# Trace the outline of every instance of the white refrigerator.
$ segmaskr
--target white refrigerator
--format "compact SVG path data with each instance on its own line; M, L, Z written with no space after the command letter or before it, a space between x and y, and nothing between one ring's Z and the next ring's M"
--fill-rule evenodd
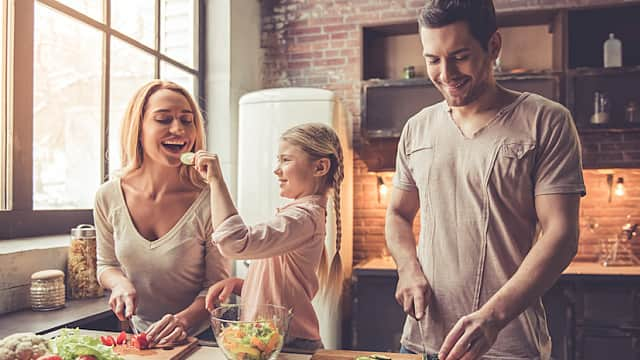
M345 174L341 195L342 242L341 251L345 279L349 279L351 272L353 241L353 159L351 118L339 99L330 90L311 88L278 88L258 91L246 94L239 99L238 175L237 202L238 210L247 224L263 221L274 215L277 208L290 200L279 198L279 186L273 171L276 165L279 137L286 129L299 124L310 122L319 122L331 125L337 132L343 145ZM322 303L316 299L313 303L320 322L320 333L326 349L341 349L342 325L342 307L339 302L331 304ZM330 200L328 207L326 247L330 256L335 252L335 214ZM235 265L236 276L245 278L248 262L239 261Z

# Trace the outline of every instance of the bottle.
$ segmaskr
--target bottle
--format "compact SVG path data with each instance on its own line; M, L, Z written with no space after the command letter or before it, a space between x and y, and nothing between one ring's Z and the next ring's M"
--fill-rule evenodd
M609 33L609 38L605 41L603 46L604 54L604 68L613 67L622 67L622 44L620 40L616 38L613 33Z
M609 99L608 95L604 92L596 91L594 94L594 112L590 120L591 124L599 125L608 123L609 119L610 106Z
M635 101L631 100L632 101L629 101L625 109L625 118L627 122L627 123L634 124L640 124L640 114L637 103Z

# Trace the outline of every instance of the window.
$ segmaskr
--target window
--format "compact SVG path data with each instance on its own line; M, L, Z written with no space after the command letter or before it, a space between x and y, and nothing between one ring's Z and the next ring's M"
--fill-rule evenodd
M95 192L109 174L120 167L119 136L121 118L129 100L139 86L155 77L179 83L202 101L201 86L203 80L200 56L202 49L198 24L203 24L202 0L1 0L2 4L2 46L0 100L0 174L2 181L0 196L0 238L65 233L78 224L90 222Z

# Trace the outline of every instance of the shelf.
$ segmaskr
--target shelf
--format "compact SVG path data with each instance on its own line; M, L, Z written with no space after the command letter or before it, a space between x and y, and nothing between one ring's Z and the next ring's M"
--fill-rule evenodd
M426 86L433 86L433 83L427 77L415 77L417 78L405 79L370 79L363 81L363 87L403 87ZM538 71L534 72L502 72L493 74L498 81L517 80L536 80L555 79L562 75L562 72L552 71Z
M587 125L577 126L578 133L623 133L636 132L640 132L640 124L636 125L622 126L613 124L609 126L599 125L593 125L589 126Z
M601 68L584 67L568 70L567 74L571 76L613 76L631 74L640 74L640 66L629 66L625 67Z

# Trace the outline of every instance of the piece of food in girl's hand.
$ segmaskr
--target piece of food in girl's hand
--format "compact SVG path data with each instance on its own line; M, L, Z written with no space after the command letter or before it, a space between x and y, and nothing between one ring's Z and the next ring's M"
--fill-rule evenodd
M186 153L182 153L180 157L181 162L186 165L194 165L195 155L193 152L184 152Z

